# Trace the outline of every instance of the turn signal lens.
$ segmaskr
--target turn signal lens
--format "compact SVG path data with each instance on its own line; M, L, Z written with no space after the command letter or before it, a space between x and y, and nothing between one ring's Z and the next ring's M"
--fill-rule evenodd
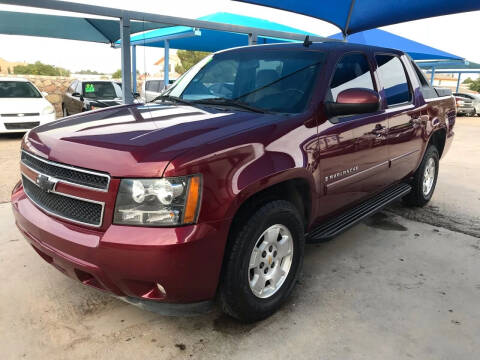
M194 223L196 220L197 213L200 197L200 176L195 176L190 178L187 199L185 208L184 219L183 223Z

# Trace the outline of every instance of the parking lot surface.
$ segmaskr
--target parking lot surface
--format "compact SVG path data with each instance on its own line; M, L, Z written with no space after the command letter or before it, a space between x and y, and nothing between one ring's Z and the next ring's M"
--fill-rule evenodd
M20 136L0 138L0 158L2 162L0 219L0 330L2 337L2 359L101 359L152 359L192 358L207 359L383 359L476 359L480 350L480 191L478 187L480 176L480 118L458 118L455 138L451 151L441 163L439 180L433 201L424 209L407 210L397 204L363 222L330 242L307 246L303 275L292 297L279 312L270 318L256 324L242 325L221 314L217 309L203 316L172 318L144 311L74 282L43 261L23 239L15 227L8 200L10 191L18 177L18 151Z

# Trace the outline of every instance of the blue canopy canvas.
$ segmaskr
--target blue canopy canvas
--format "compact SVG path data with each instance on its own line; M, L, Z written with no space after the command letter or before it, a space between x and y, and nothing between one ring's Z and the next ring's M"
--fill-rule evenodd
M397 49L406 52L411 56L413 60L464 60L460 57L434 48L420 43L391 33L380 29L371 29L348 36L348 42L366 45L385 47ZM336 34L329 37L331 38L338 39L344 38L341 32Z
M271 7L317 18L335 25L345 34L351 34L362 31L388 25L425 18L457 13L480 10L480 0L474 0L352 0L234 0L237 1Z
M120 23L118 19L101 19L90 17L80 17L27 13L7 11L0 11L0 34L20 35L42 37L68 39L104 43L113 43L120 38ZM131 33L142 32L144 31L169 26L164 24L147 22L131 21Z

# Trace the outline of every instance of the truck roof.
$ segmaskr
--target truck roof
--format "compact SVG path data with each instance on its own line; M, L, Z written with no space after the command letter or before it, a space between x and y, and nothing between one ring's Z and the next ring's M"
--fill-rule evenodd
M219 53L235 50L256 51L260 50L261 48L265 48L283 50L291 49L306 50L333 51L371 51L392 53L403 56L404 52L395 49L373 46L343 42L314 42L308 47L304 46L302 42L296 43L267 44L258 44L254 46L247 46L219 51Z

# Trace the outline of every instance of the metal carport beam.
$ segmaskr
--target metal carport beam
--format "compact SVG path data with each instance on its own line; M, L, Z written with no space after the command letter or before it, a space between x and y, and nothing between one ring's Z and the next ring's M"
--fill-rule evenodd
M161 23L174 26L183 26L203 29L207 29L248 34L257 34L257 36L262 36L302 41L305 39L305 35L297 33L263 29L222 23L176 17L157 14L147 13L93 5L89 5L55 0L0 0L0 4L6 4L63 11L95 15L108 17L119 18L126 16L131 20ZM344 42L342 40L316 36L310 36L310 41L325 42Z
M169 49L170 45L169 40L164 40L164 88L167 88L169 84Z
M121 50L122 82L122 96L124 104L133 104L132 83L131 85L132 77L131 59L130 36L130 19L127 14L120 19Z
M155 38L144 39L131 41L131 45L146 45L146 44L158 42L164 40L169 40L185 38L197 36L201 36L201 31L198 29L192 29L191 31L187 31L182 33L155 37ZM122 44L118 43L115 43L113 47L116 48L120 48Z

